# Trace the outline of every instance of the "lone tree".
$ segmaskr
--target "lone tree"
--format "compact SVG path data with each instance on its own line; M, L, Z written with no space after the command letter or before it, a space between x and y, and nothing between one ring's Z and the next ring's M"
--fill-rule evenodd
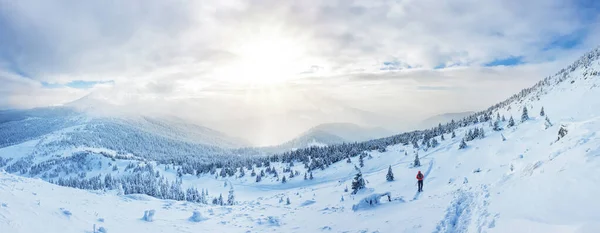
M549 129L548 128L553 126L553 125L547 115L545 118L545 129Z
M559 135L557 141L561 139L562 138L567 135L568 131L565 126L566 125L561 125L561 129L560 127L558 134Z
M235 204L235 200L234 191L233 187L231 185L231 189L230 187L227 203L227 205L231 205L230 206Z
M286 183L287 181L285 174L282 179L282 183Z
M360 190L365 188L365 182L362 176L360 169L358 169L358 171L353 180L352 183L351 187L353 191L352 194L355 194Z
M286 201L286 205L290 205L291 203L289 197L287 197Z
M394 180L394 176L391 168L391 164L388 169L387 175L386 176L386 180L388 181L392 181Z
M417 153L415 156L414 165L414 167L418 167L421 166L420 161Z
M463 138L459 146L459 149L463 149L467 148L467 145L464 139Z
M507 126L510 127L511 127L515 126L515 123L513 117L511 116L510 118Z
M545 113L543 105L540 112L540 116L545 116Z
M524 122L528 120L529 118L528 113L528 111L525 105L523 108L521 119L521 122Z

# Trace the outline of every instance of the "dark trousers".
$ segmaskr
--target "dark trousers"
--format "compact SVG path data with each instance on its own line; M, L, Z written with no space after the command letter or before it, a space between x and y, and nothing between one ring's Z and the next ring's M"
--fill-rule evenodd
M418 180L418 191L421 192L423 187L423 180Z

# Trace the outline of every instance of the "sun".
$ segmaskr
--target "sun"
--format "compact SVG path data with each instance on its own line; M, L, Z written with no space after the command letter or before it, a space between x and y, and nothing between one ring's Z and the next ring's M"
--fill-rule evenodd
M304 50L303 43L297 39L283 36L277 33L262 33L241 41L230 50L236 57L218 70L218 78L231 83L243 85L264 86L283 83L295 77L304 67L308 67L303 63L304 57Z

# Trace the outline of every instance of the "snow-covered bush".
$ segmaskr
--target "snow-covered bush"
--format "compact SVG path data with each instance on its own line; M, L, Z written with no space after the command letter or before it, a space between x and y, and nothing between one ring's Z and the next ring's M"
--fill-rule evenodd
M152 222L154 218L155 210L146 210L145 212L144 210L144 215L142 219L143 220L148 222Z
M193 211L193 213L191 217L190 216L189 221L194 222L200 222L205 220L208 218L204 218L199 211Z
M107 233L108 232L106 228L104 227L99 227L97 231L99 233Z

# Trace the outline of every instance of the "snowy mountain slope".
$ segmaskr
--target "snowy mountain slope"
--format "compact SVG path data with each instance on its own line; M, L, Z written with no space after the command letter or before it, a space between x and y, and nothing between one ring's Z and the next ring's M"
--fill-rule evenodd
M368 151L361 169L367 186L354 195L344 191L356 173L354 167L360 167L359 157L352 156L349 163L343 160L311 169L312 179L304 180L304 162L284 160L292 157L274 157L270 164L241 168L245 175L236 170L232 176L219 174L225 167L212 173L181 174L181 186L209 190L209 200L223 194L225 200L231 187L235 190L236 205L229 206L158 200L138 195L116 196L112 191L96 193L56 186L39 181L0 173L0 205L0 229L7 229L11 232L40 232L34 224L28 224L31 218L56 223L54 231L69 232L88 231L98 217L106 218L101 224L111 232L194 232L199 231L222 232L420 232L598 232L600 227L599 202L595 201L600 191L596 184L600 181L597 171L600 167L600 127L599 50L594 50L566 69L505 101L456 123L461 125L451 130L456 136L442 130L414 132L420 136L414 143L397 143L382 150ZM179 175L179 166L164 165L133 164L132 170L144 167L156 167L151 171L172 181ZM23 154L27 144L34 146L39 142L31 141L5 148L0 157L7 158L9 154ZM382 197L381 203L372 206L366 205L362 198L390 192L392 202ZM426 177L423 193L416 193L415 178L417 169L423 171ZM258 175L267 166L277 169L277 177L268 171L259 183L250 173L253 169ZM155 222L141 222L143 210L156 209ZM195 208L207 219L200 223L186 221ZM386 173L390 165L396 179L392 182L386 181ZM422 166L415 168L412 163L417 152ZM477 128L485 131L472 138L468 134ZM522 118L524 106L528 109L528 118ZM67 219L61 207L73 213ZM14 161L3 164L0 160L0 167L8 168ZM291 178L288 169L301 173ZM459 149L462 139L466 139L466 148ZM511 116L516 124L509 127ZM542 106L546 116L539 116ZM324 158L335 157L335 154L326 154ZM324 152L335 147L322 147ZM65 201L64 196L77 197ZM104 156L98 152L91 157ZM122 208L104 208L117 205ZM319 161L319 156L309 162ZM287 183L281 183L285 175Z

